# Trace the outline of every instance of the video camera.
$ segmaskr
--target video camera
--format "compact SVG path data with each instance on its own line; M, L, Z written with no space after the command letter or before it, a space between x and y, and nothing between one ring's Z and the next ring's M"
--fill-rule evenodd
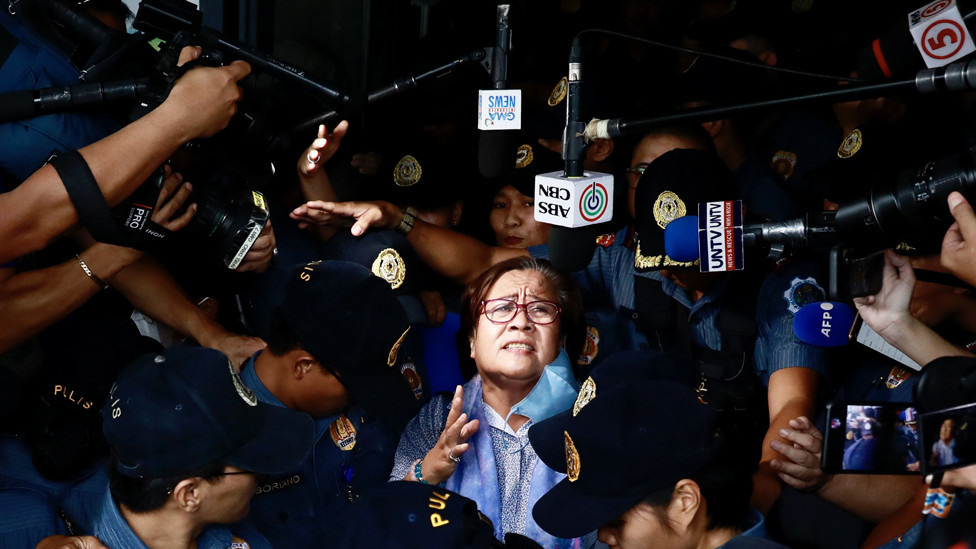
M741 269L744 264L741 257L743 246L764 246L772 258L800 252L828 253L830 279L828 291L831 299L838 300L873 294L880 290L883 258L879 250L900 245L908 238L915 245L937 249L953 220L946 201L950 192L958 191L971 200L976 198L976 146L955 155L922 163L917 169L900 172L892 181L874 185L862 196L839 206L837 211L811 212L801 218L775 223L743 224L741 212L734 216L699 215L698 219L676 220L665 228L665 246L668 256L678 261L692 261L702 257L702 271L715 270L703 259L714 254L721 257L734 256L735 261L721 261L716 270ZM715 243L708 239L708 234L715 234ZM707 203L706 207L716 208L718 203Z
M123 101L136 105L126 117L131 122L162 103L176 80L194 65L219 65L240 59L250 63L254 72L240 84L246 91L236 114L226 129L213 137L188 143L174 158L174 168L196 187L190 200L200 206L190 225L173 237L235 269L268 220L268 210L262 194L274 174L273 157L289 147L290 136L311 113L330 112L349 97L308 77L303 71L245 45L239 44L201 25L202 15L195 5L181 0L144 0L133 25L140 33L123 38L117 50L125 54L82 55L88 60L77 67L86 83L5 94L0 119L24 121L45 114L87 108L103 117ZM73 201L83 223L99 241L148 249L169 239L165 231L149 222L163 179L161 170L109 214L99 192L68 193L81 198ZM70 53L105 49L103 44L83 44L116 33L72 3L55 0L23 0L21 14L10 19L9 24L23 28L25 41L52 44L67 57L79 57ZM79 130L63 128L63 119L39 119L27 122L47 134ZM177 68L179 53L186 44L202 46L201 59ZM69 167L61 174L67 185L93 186L93 182ZM103 136L80 135L58 140L79 145L59 146L58 151L82 146ZM127 80L92 82L91 74L125 76ZM159 53L145 45L163 41Z

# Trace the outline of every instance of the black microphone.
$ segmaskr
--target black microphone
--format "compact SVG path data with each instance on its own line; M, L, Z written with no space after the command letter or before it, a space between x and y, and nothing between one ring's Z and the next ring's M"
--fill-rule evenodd
M108 82L100 82L17 91L0 94L0 123L29 119L40 115L79 109L86 106L97 105L123 100L134 100L145 94L149 88L149 78L142 78Z
M423 81L440 77L448 74L460 67L473 62L481 62L488 58L490 48L482 48L468 53L429 70L420 73L408 75L398 79L392 83L369 93L367 101L371 103L414 89Z
M856 54L856 64L858 71L858 77L867 80L878 80L886 78L902 77L910 75L925 67L924 60L915 45L911 33L906 29L897 29L880 38L874 40Z
M931 93L976 90L976 61L969 60L950 64L943 67L921 70L912 78L869 84L854 84L827 91L729 106L697 108L660 116L592 120L583 126L586 139L611 138L642 133L652 129L680 122L687 123L711 121L780 108L822 103L826 104L859 99L907 93Z
M780 244L795 249L817 248L822 247L826 248L838 243L838 231L835 221L836 212L825 211L806 214L805 218L799 218L782 222L745 224L742 228L743 244L747 246L757 246L773 244ZM678 261L693 261L700 258L698 247L698 227L697 216L687 216L675 220L666 226L664 232L665 249L668 256Z
M580 119L581 54L580 38L576 35L571 44L567 85L567 119L563 139L563 155L565 162L565 177L583 177L583 164L584 132L586 125Z
M515 130L480 131L478 149L478 169L483 178L492 179L507 175L515 170L515 154L519 132ZM507 85L508 57L512 43L512 36L509 16L510 12L510 4L499 4L496 8L496 45L490 49L490 70L494 89L505 89Z

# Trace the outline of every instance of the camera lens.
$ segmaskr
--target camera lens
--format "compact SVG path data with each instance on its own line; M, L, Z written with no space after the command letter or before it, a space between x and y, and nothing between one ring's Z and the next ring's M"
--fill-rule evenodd
M958 155L926 163L914 171L904 172L899 175L894 184L872 188L868 196L843 206L837 211L836 221L838 229L851 244L877 245L893 245L906 236L924 235L939 239L953 221L946 202L948 195L953 191L959 191L969 197L976 188L976 152L970 150Z

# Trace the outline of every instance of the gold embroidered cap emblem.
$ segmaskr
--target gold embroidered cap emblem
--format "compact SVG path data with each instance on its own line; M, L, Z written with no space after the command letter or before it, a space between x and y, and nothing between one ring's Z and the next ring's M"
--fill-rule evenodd
M572 416L576 417L579 413L596 395L596 385L592 377L588 377L583 384L575 401L572 412Z
M253 407L258 405L258 401L255 394L253 392L243 381L234 365L228 359L227 363L235 389L244 402Z
M580 470L580 457L573 441L567 431L564 431L565 451L566 455L567 473L567 477L571 482L575 482L579 478Z
M372 274L386 281L392 289L397 290L403 283L406 276L406 269L405 262L396 250L392 248L386 248L378 253L372 264L371 269Z
M515 165L516 169L522 169L530 165L534 159L534 153L531 145L527 144L523 144L518 147L516 154L516 161Z
M847 159L855 155L861 148L863 144L863 137L862 132L858 129L854 129L842 142L837 151L837 156L842 159Z
M398 351L410 329L409 325L400 337L394 344L389 354L387 362L388 366L392 367L396 364Z
M422 174L422 169L420 164L415 157L408 155L404 155L397 163L394 169L393 178L396 185L402 187L409 187L419 182Z
M547 102L549 106L556 106L566 97L568 86L568 78L564 76L558 82L551 92Z
M653 214L656 222L662 230L673 220L687 215L687 209L685 204L677 194L671 191L664 190L655 201L653 207Z

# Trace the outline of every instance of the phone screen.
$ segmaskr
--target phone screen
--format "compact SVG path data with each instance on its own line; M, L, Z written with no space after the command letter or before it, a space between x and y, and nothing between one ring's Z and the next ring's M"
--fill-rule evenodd
M921 427L921 447L923 451L922 469L925 474L972 464L976 459L976 433L972 433L976 426L976 403L927 413L920 415Z
M922 466L920 459L918 425L915 408L909 403L838 402L828 405L828 423L824 439L824 447L822 455L822 467L826 473L892 474L919 474Z

